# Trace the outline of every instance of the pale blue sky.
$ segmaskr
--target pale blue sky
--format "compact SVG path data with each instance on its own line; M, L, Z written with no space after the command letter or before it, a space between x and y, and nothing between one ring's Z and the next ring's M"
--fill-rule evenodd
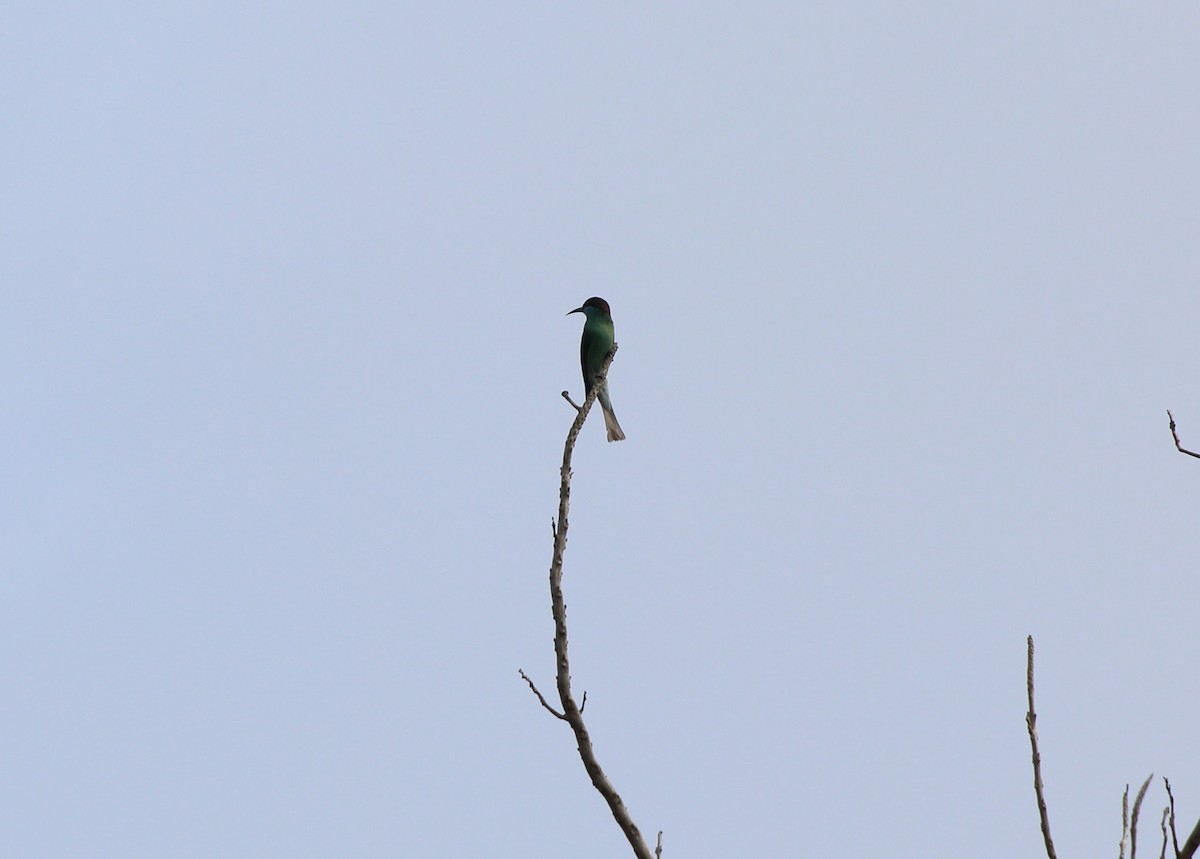
M1200 817L1200 745L1195 743L1200 464L1173 451L1163 410L1174 408L1185 440L1200 448L1196 339L1200 161L1200 8L1195 4L1011 3L11 4L0 17L0 260L3 267L0 575L0 843L20 857L619 857L629 850L579 764L569 731L542 711L516 674L523 667L549 692L554 672L546 575L562 442L572 415L557 392L579 392L579 318L563 315L593 294L611 302L621 350L611 373L613 402L629 440L605 445L598 417L578 448L566 576L574 673L600 758L645 833L665 830L666 857L1040 855L1024 721L1024 636L1039 643L1039 725L1052 823L1061 856L1116 855L1122 788L1153 771L1173 778L1182 827ZM1149 796L1145 839L1155 841L1162 788Z

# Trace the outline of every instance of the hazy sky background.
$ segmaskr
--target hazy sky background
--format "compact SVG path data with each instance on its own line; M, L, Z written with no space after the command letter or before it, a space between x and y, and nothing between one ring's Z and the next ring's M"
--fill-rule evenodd
M1199 448L1197 237L1200 226L1200 7L1195 3L923 3L12 3L0 16L0 255L5 293L0 321L0 679L0 843L21 857L614 857L630 852L579 763L569 730L542 711L516 672L554 688L547 570L562 443L572 415L557 392L579 392L579 316L563 316L593 294L611 302L621 349L609 378L627 442L606 445L597 413L577 449L566 584L574 674L600 759L646 835L665 829L665 857L1040 856L1024 718L1025 635L1037 638L1040 730L1052 827L1062 857L1116 855L1122 790L1153 772L1173 778L1182 837L1200 815L1198 644L1200 463L1173 450L1163 410L1174 408L1184 440ZM1161 782L1147 798L1142 847L1157 854Z

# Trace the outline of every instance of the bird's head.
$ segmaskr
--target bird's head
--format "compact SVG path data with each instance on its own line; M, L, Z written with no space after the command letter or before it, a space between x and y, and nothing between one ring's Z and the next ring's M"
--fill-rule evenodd
M598 314L607 317L612 317L608 303L604 299L597 297L591 297L580 307L571 311L566 315L581 312L589 319Z

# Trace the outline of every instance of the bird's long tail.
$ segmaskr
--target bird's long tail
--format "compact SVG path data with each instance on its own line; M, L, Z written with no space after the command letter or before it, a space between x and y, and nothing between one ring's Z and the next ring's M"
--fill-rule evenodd
M606 381L598 394L598 399L602 409L607 433L607 440L610 442L624 440L626 437L619 424L611 405L608 395Z
M626 438L619 424L615 415L611 409L602 407L607 433L607 440L610 442L622 440Z

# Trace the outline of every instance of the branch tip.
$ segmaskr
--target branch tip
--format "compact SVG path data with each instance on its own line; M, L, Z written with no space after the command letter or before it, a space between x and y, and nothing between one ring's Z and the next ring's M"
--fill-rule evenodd
M1030 740L1035 792L1038 808L1041 828L1048 859L1057 859L1051 835L1041 773L1041 763L1036 730L1036 714L1034 706L1034 640L1030 634L1027 638L1027 687L1028 709L1026 716L1027 729Z
M1152 773L1145 781L1139 790L1135 798L1129 825L1130 859L1136 859L1137 841L1137 829L1141 806L1150 783L1153 778ZM1125 791L1127 797L1128 786Z
M1176 857L1180 855L1180 850L1177 838L1176 826L1175 807L1174 799L1169 780L1164 776L1165 788L1169 798L1169 820L1172 842Z
M1172 435L1176 447L1179 452L1193 457L1200 458L1200 453L1194 452L1183 447L1176 428L1176 423L1170 410L1168 408L1167 412L1169 420L1169 429Z
M1122 799L1122 832L1119 847L1119 859L1124 859L1125 855L1125 846L1128 838L1129 824L1129 806L1128 802L1129 786L1130 785L1126 784Z

